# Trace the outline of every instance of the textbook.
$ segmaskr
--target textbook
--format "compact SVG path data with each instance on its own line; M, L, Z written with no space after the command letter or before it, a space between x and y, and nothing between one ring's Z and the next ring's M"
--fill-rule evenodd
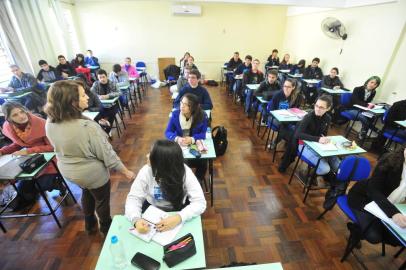
M148 233L144 234L139 233L134 227L129 228L129 232L142 240L146 242L150 242L151 240L163 246L164 246L172 242L183 225L183 223L181 223L177 226L171 230L163 232L158 232L155 228L155 224L159 222L163 219L169 217L168 213L152 205L151 204L143 214L142 213L142 218L148 222L150 226L150 230Z

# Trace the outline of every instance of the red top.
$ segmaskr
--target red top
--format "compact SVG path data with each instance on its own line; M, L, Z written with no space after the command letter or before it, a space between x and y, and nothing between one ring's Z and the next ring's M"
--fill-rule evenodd
M30 113L29 114L29 119L30 125L27 126L31 128L23 132L16 132L16 129L13 124L7 121L3 125L3 134L13 142L9 145L5 146L0 149L0 154L11 154L24 148L25 148L29 154L47 152L52 152L54 151L53 147L46 136L45 129L45 120ZM53 174L58 173L51 163L43 173L44 174ZM25 136L20 136L23 134Z

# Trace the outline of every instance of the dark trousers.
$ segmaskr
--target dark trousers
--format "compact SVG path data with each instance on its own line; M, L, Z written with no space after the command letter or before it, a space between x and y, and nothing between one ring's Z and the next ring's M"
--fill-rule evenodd
M190 160L186 160L186 164L190 167L192 168L196 168L195 175L198 179L200 181L204 181L206 172L207 170L207 162L209 162L205 159L192 159Z
M357 219L359 225L360 225L361 229L364 233L364 238L369 242L373 244L382 243L389 244L393 246L397 246L401 245L395 236L384 226L380 220L371 214L367 212L358 210L358 209L351 208Z
M318 95L317 88L313 87L309 87L306 85L304 83L302 89L305 96L306 102L307 104L312 105L314 104Z
M39 192L35 185L34 186L34 181L36 181L40 187L42 191L52 191L53 189L57 189L61 186L58 184L58 180L60 182L61 180L57 178L59 176L55 174L45 174L36 179L31 181L29 180L24 180L18 181L16 186L17 186L18 191L22 196L25 201L30 202L34 201L37 197Z
M88 189L82 188L82 197L81 199L83 211L86 219L94 217L95 211L99 219L100 229L101 232L106 233L108 232L110 225L112 221L110 214L110 190L111 184L109 180L106 184L98 188L94 189Z

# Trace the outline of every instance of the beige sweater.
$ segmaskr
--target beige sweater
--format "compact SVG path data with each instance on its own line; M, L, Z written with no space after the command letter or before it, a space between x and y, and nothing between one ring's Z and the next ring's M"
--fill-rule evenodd
M106 184L110 177L109 169L121 170L125 167L117 155L108 141L107 135L95 121L90 120L80 119L58 123L51 123L48 118L46 125L46 134L54 148L58 161L58 167L63 176L83 188L92 189L98 188Z

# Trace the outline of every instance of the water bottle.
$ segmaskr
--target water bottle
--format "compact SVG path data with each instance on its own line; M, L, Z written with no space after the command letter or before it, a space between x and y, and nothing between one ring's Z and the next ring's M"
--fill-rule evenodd
M117 236L113 235L111 238L110 251L113 259L113 263L114 269L124 269L127 267L127 263L124 251L124 249L121 242L119 242L119 240Z
M211 133L211 128L209 127L207 127L206 134L206 138L211 138L212 134Z

